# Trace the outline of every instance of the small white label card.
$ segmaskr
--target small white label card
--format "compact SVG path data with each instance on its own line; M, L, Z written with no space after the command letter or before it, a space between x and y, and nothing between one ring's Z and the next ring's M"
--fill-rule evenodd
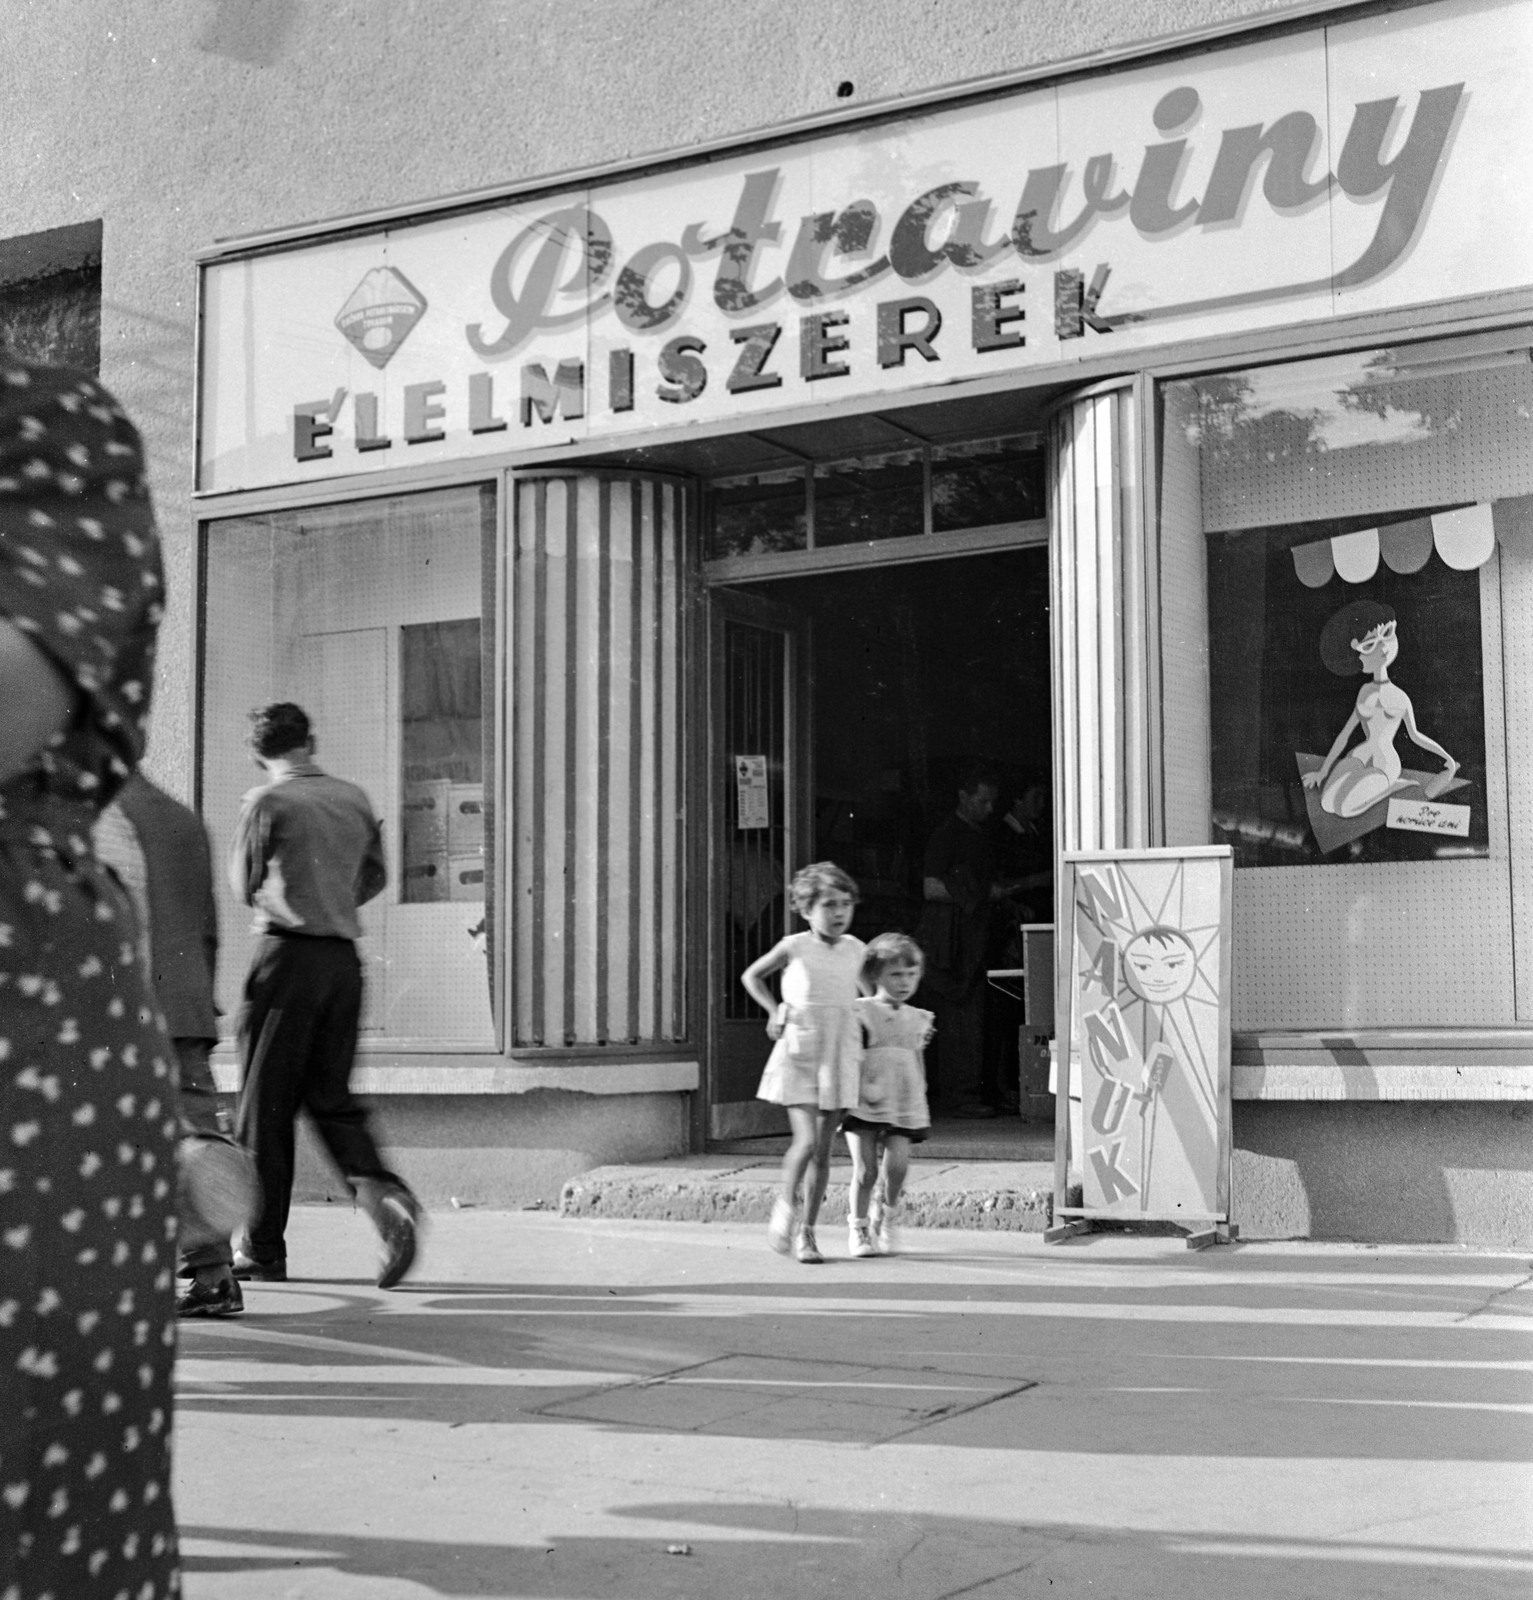
M770 822L767 777L767 756L763 755L738 755L734 758L737 778L737 826L740 830L769 828Z
M1461 837L1468 837L1472 807L1466 805L1448 804L1422 799L1391 799L1388 803L1387 828Z

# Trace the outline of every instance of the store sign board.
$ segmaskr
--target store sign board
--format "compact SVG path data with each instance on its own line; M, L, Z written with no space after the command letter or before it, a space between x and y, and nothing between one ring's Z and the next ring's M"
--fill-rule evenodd
M895 399L946 384L1163 344L1526 286L1533 275L1533 201L1513 157L1533 135L1522 64L1533 55L1533 7L1524 0L1455 0L1045 88L459 215L207 266L204 271L199 488L218 491L567 443L616 442L657 428L763 419L824 400Z
M1065 904L1070 908L1068 985L1069 1095L1081 1102L1081 1146L1073 1161L1084 1179L1082 1208L1059 1207L1061 1214L1147 1220L1228 1221L1231 1141L1230 972L1232 853L1228 847L1064 854Z

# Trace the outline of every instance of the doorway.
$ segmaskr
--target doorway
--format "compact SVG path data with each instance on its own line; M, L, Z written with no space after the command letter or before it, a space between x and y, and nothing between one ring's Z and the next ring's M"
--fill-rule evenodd
M797 926L783 891L785 880L808 860L833 859L856 879L862 895L853 931L864 939L889 929L916 933L923 907L923 858L930 833L954 810L960 775L978 761L994 768L1000 790L994 840L1016 876L1051 872L1054 846L1047 813L1010 827L1004 813L1030 792L1046 801L1053 787L1048 548L1040 544L960 557L807 574L713 591L714 807L709 1137L718 1140L775 1132L787 1126L781 1110L753 1099L768 1048L761 1013L738 984L742 968ZM1004 1100L1018 1092L1020 1004L994 989L986 1005L987 1065ZM1022 922L1052 920L1052 889L1040 882L1023 893L993 927L993 964L1021 966L1012 944ZM940 1044L927 1063L933 1091L942 1093Z

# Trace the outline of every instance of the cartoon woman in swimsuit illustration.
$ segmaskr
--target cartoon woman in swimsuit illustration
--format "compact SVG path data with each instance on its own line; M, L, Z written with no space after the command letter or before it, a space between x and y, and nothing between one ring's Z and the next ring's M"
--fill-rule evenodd
M1399 653L1395 613L1389 606L1369 601L1354 601L1334 614L1322 630L1319 649L1326 666L1339 676L1366 675L1369 681L1359 690L1353 711L1319 768L1302 776L1305 787L1321 789L1321 810L1341 818L1354 818L1393 793L1412 785L1401 779L1402 764L1393 742L1402 723L1411 741L1445 761L1445 771L1426 786L1426 796L1433 799L1452 779L1460 766L1443 747L1418 729L1410 696L1389 678L1387 671ZM1363 742L1342 755L1359 726L1363 732Z

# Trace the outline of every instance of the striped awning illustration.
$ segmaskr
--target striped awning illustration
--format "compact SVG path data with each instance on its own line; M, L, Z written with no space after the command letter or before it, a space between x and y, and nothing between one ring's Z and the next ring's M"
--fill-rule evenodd
M1447 567L1463 571L1475 570L1487 561L1496 547L1498 523L1493 503L1487 502L1295 545L1291 550L1298 579L1310 588L1321 588L1336 574L1346 583L1361 583L1373 578L1381 562L1390 570L1401 575L1417 572L1428 562L1434 548Z

